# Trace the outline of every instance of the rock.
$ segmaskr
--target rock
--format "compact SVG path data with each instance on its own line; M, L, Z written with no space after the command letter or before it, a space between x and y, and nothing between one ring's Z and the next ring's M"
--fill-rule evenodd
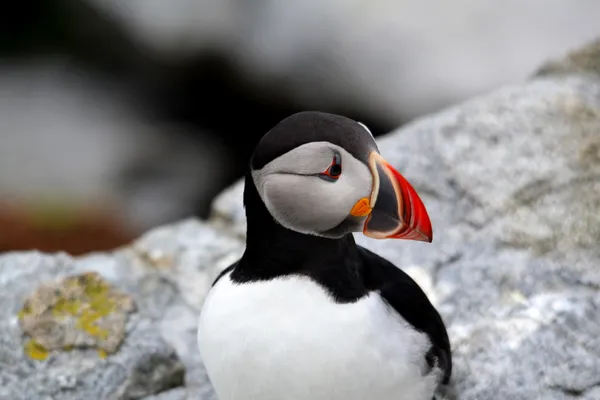
M558 61L564 67L554 72L548 70L519 85L508 86L416 121L378 140L382 154L417 188L428 210L433 223L434 240L433 244L377 241L357 235L358 242L386 257L405 270L421 284L447 322L454 351L455 369L452 389L445 395L449 399L597 399L600 393L600 324L600 246L600 75L596 74L600 50L595 42L577 53L586 55L585 62ZM212 220L230 223L238 234L244 234L240 182L215 200Z
M212 399L213 393L199 356L196 343L196 329L199 310L207 290L216 275L241 253L244 245L239 239L218 231L204 223L190 220L151 231L129 246L112 253L100 253L74 258L63 254L47 255L36 253L10 253L0 256L0 384L0 399L14 400L59 399L144 399L154 395L161 399L191 398ZM98 355L96 348L105 350Z
M246 233L246 220L242 197L243 195L244 183L243 179L237 182L226 189L212 201L210 220L213 225L220 228L227 229L243 238Z
M501 317L484 318L462 326L456 326L450 331L457 354L455 380L460 398L471 399L577 399L596 399L598 395L591 392L600 384L600 341L596 335L600 330L600 297L598 293L588 294L573 293L543 294L530 297L524 304L507 308Z
M564 74L588 74L600 76L600 39L596 39L585 46L581 48L571 52L565 57L547 62L543 66L539 68L535 75L542 76Z
M147 400L188 400L188 391L184 388L177 388L171 390L162 392L156 395L150 396L145 399Z
M26 346L30 357L36 359L45 358L47 350L58 350L75 347L96 347L102 355L115 352L124 338L128 314L134 310L135 306L130 296L114 289L96 273L92 272L68 277L53 283L44 283L26 299L22 308L19 312L19 322L21 330L32 338Z

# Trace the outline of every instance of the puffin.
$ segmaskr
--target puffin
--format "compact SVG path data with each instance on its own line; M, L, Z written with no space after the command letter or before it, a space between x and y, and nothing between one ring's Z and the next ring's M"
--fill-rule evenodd
M440 386L448 385L452 370L451 347L443 320L418 284L394 264L356 243L353 234L360 233L377 240L394 239L429 242L433 239L432 226L424 204L411 184L381 155L373 135L365 125L344 116L314 111L303 111L286 117L260 139L250 159L243 196L247 225L245 249L240 259L221 272L210 287L201 309L197 338L202 361L219 400L433 400Z

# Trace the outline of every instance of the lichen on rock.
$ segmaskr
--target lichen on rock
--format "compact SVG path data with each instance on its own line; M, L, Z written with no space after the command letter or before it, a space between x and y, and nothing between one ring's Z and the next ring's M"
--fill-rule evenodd
M44 284L27 297L18 315L20 326L24 334L30 337L25 346L25 351L32 359L45 359L50 350L69 350L73 348L96 348L102 358L115 352L125 337L128 314L135 310L135 303L131 297L113 287L96 272L87 272Z
M600 39L596 38L583 46L572 51L564 57L548 61L537 70L535 76L542 76L566 74L588 74L600 76Z

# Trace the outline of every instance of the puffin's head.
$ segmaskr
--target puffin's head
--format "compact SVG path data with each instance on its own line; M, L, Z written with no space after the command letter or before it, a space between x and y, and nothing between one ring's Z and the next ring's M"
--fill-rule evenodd
M370 130L362 124L345 117L319 112L301 112L286 118L265 134L258 144L251 160L251 174L259 195L269 212L278 223L291 230L303 233L332 238L337 238L352 232L361 232L370 237L379 239L394 238L432 242L432 228L426 209L416 192L404 177L382 158Z

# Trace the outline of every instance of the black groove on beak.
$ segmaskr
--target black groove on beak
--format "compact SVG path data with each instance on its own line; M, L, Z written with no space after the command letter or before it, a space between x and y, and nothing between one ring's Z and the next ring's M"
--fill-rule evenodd
M374 150L370 155L369 164L373 177L374 186L369 201L371 208L363 227L363 233L367 236L378 239L390 238L431 242L433 238L431 222L424 204L411 184L381 156Z

